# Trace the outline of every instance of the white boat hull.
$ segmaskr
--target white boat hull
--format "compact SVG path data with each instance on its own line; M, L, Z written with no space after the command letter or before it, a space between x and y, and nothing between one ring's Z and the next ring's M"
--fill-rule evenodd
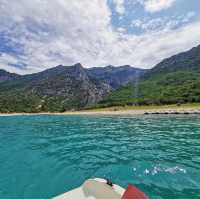
M90 179L84 182L84 184L80 187L68 192L61 195L53 198L54 199L121 199L123 194L124 194L125 191L126 190L121 187L115 184L114 183L112 187L108 185L104 179L94 178L96 179Z

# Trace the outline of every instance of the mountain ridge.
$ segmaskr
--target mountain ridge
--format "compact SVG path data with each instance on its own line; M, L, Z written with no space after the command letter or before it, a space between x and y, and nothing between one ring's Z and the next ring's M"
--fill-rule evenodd
M135 81L136 78L138 78L144 74L147 70L148 69L142 69L130 66L131 65L126 65L117 67L109 65L110 66L102 67L96 67L87 69L89 76L93 77L101 81L103 81L109 84L115 89L119 88L119 87L127 84L128 82Z
M177 54L167 58L163 60L159 63L154 66L146 75L146 77L148 76L152 76L151 77L159 73L165 72L164 73L176 72L181 70L185 70L189 71L196 70L200 71L200 45L197 46L187 51L183 52Z
M5 81L15 79L20 76L21 75L19 75L15 73L11 73L3 69L0 69L0 83Z
M132 67L127 65L116 67L110 65L105 67L84 68L80 63L70 66L59 65L41 72L32 74L23 75L12 74L0 69L0 112L50 112L83 109L91 107L103 107L119 105L133 105L154 104L158 105L163 104L184 103L191 102L200 102L200 45L190 50L178 54L163 60L151 69L141 69Z
M86 69L79 63L72 66L66 66L60 65L53 68L47 69L41 72L27 75L22 75L13 80L4 81L0 85L0 111L3 112L7 111L10 112L26 112L24 111L31 112L52 111L50 112L59 111L63 111L73 109L80 109L91 106L95 104L106 96L112 91L122 85L126 79L119 81L121 82L117 84L118 78L116 78L111 82L114 83L115 87L112 86L112 84L105 80L99 79L93 74L93 75L90 74L90 70ZM114 68L111 70L119 70ZM112 76L112 72L108 75ZM131 75L134 75L133 70ZM123 71L123 67L120 69Z
M200 102L200 44L198 46L190 50L173 56L163 60L158 64L150 70L146 72L139 82L136 84L130 84L119 89L111 94L99 103L99 107L103 107L121 105L150 105L177 104L195 102Z

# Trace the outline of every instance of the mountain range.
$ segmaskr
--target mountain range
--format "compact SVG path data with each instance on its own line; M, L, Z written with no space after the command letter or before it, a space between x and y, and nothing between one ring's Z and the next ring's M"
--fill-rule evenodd
M115 67L111 66L100 68L85 69L80 63L70 66L64 66L60 65L50 69L37 73L29 75L22 75L12 74L2 70L0 72L0 112L35 112L48 111L52 112L86 108L94 105L98 102L102 100L110 93L121 86L126 84L134 80L136 76L144 74L144 70L135 68L129 66Z
M101 101L98 105L99 107L103 107L121 105L149 105L154 104L158 105L169 104L176 104L187 103L200 102L200 45L186 52L181 53L166 59L165 59L150 70L146 71L139 81L138 80L136 84L130 83L113 92Z
M4 70L0 70L0 112L62 112L66 110L76 110L94 107L105 107L119 105L131 105L154 104L165 104L195 102L200 102L200 45L188 51L174 56L173 56L162 61L150 70L137 68L132 67L128 65L117 67L112 66L102 67L97 67L86 69L79 63L72 66L66 66L60 65L55 67L38 73L27 75L20 75L8 72Z

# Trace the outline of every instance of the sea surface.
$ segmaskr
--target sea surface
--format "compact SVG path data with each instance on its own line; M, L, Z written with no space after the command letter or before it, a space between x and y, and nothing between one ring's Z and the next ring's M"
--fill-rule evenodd
M200 117L196 116L96 116L47 116L22 116L0 117L0 199L47 199L67 191L81 185L87 179L93 177L109 178L114 182L124 187L131 183L135 185L145 192L150 199L200 199Z

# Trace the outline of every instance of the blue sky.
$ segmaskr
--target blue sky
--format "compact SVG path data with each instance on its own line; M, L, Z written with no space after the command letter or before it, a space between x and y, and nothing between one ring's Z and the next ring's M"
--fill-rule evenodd
M118 66L128 64L137 67L146 68L150 68L165 58L175 54L189 49L200 44L200 3L196 0L72 0L56 0L52 1L48 0L20 0L16 1L8 0L0 0L0 68L13 72L23 74L37 72L60 64L69 65L79 62L86 67L113 65Z

